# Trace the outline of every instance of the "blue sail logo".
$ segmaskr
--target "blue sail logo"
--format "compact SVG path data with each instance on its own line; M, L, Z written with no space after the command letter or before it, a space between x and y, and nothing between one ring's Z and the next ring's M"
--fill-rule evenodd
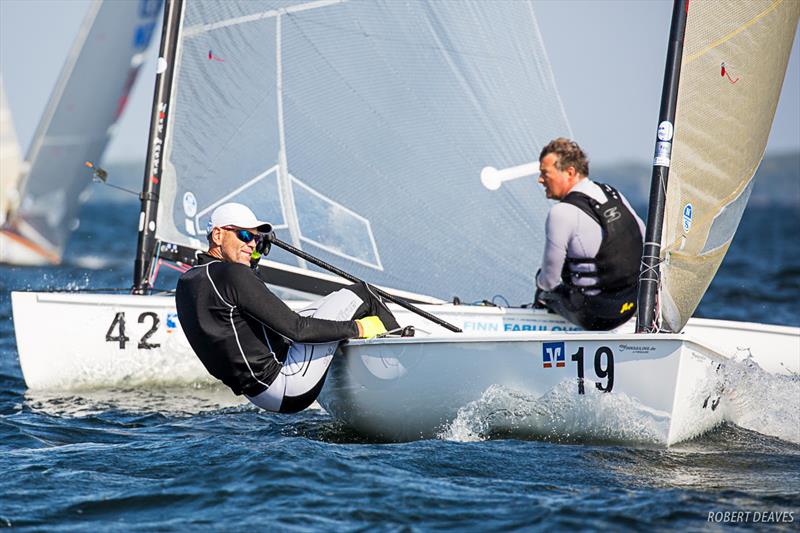
M693 214L693 208L691 203L687 203L683 210L683 228L684 232L689 232L692 222Z

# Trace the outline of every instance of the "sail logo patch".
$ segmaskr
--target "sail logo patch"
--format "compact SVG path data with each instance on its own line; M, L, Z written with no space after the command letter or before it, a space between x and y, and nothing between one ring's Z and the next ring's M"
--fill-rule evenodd
M565 367L565 342L556 342L554 343L543 343L542 353L543 361L543 368L552 368L554 361L557 367Z
M178 316L176 312L168 312L166 316L166 325L167 333L172 333L178 326Z
M684 232L688 232L691 228L693 216L693 208L691 203L687 203L683 210L683 228Z

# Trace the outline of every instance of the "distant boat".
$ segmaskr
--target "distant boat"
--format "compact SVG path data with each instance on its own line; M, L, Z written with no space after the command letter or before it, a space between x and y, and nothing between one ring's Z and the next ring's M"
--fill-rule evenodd
M10 111L5 94L3 82L0 75L0 225L5 223L7 214L18 201L17 188L19 180L23 172L21 154ZM0 257L2 257L2 248L0 248Z
M114 127L125 108L130 91L145 60L145 52L157 27L162 0L145 0L121 2L94 0L80 28L40 121L26 158L22 161L6 98L1 87L2 121L0 125L0 156L2 160L0 179L0 262L21 265L60 264L69 235L79 226L78 214L81 196L91 177L83 162L99 160L113 134Z

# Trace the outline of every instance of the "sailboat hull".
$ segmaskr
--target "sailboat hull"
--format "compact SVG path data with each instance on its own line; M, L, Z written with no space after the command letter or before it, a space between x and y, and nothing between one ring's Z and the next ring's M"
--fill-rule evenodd
M173 297L71 293L11 292L12 308L20 365L27 387L34 389L72 389L86 387L111 387L153 382L166 385L181 385L213 381L194 355L180 327ZM692 318L687 326L686 335L698 339L724 357L741 359L750 358L766 371L781 374L800 374L800 328ZM541 310L476 306L422 305L424 309L464 329L459 338L509 337L550 333L557 335L577 335L576 328L559 317ZM401 324L417 326L417 339L447 333L444 329L400 308L393 308ZM632 334L632 325L627 325L615 332L620 335ZM295 301L288 303L297 310L307 302ZM602 338L609 338L613 333L602 333Z
M163 386L213 382L194 354L177 322L174 298L127 295L12 292L12 306L20 367L27 386L32 389L50 389L61 390L142 385L154 382Z
M564 437L565 428L570 427L568 438L594 437L613 438L599 413L613 404L651 420L654 429L635 435L617 434L618 438L654 441L669 445L695 436L721 423L716 372L724 357L679 335L564 334L550 333L485 336L450 335L420 339L393 339L352 342L344 347L342 356L335 359L319 401L329 413L360 433L383 440L402 441L446 435L459 414L487 401L486 396L499 388L517 399L509 405L498 404L484 413L490 432L529 432L547 437ZM549 415L530 425L531 413L513 413L525 403L535 403ZM585 414L594 413L582 422L567 420L577 407Z

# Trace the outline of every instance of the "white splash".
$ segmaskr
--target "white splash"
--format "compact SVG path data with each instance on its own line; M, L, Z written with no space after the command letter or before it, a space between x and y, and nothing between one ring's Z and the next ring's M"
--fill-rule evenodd
M779 375L766 372L750 358L743 361L728 361L720 368L720 378L724 389L722 397L726 404L725 416L727 420L743 428L800 445L800 375Z
M92 255L84 255L71 258L70 262L78 267L94 270L98 270L115 267L125 266L127 263L115 257L110 256Z
M565 442L578 441L602 441L666 445L671 423L669 414L651 409L623 393L604 394L587 382L584 395L576 396L573 382L564 381L540 397L495 385L487 389L479 399L461 408L453 421L439 433L439 437L446 440L473 442L504 434ZM712 368L692 392L693 399L689 404L714 406L691 412L693 416L683 421L689 428L712 427L721 422L729 422L745 429L800 445L800 376L772 374L763 370L751 358L743 361L731 360ZM711 425L700 419L701 415L715 416L716 422ZM680 440L691 439L702 431L687 432Z
M454 421L439 434L440 438L465 442L482 440L495 433L507 433L560 441L593 440L646 443L665 445L669 428L669 415L646 407L625 394L606 394L599 391L590 382L586 383L586 395L576 396L572 381L564 381L540 397L533 397L520 392L495 385L486 390L480 399L471 403L460 409Z

